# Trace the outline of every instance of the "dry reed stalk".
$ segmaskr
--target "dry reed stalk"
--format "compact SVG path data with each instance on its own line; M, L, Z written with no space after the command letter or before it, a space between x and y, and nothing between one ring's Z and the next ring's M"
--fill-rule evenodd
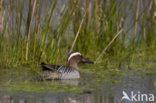
M3 4L3 0L1 0L0 3L0 30L2 33L3 29L3 18L4 20L3 13L3 8L2 10L3 6L2 8Z
M34 38L33 51L33 62L35 58L36 46L37 39L38 29L39 24L38 23L39 19L38 21L38 11L39 5L39 1L37 1L36 8L35 22L35 26L34 30L35 34L34 32Z
M146 39L146 30L144 26L143 31L143 37L145 41Z
M9 59L8 61L9 54L10 42L10 35L8 33L7 38L7 43L6 52L6 56L5 60L6 58L6 63L8 64ZM8 32L9 30L9 24L8 20L10 16L10 13L8 11L7 16L7 21L5 25L7 26L3 29L5 29L7 28ZM4 30L4 31L5 31L6 30Z
M87 23L88 28L89 28L91 20L92 12L92 2L90 1L88 5L87 16L88 14L88 22L87 20L88 24Z
M136 10L137 8L136 12L135 23L134 33L134 37L136 37L137 27L138 23L138 19L139 9L140 4L139 6L140 2L139 1L141 0L138 0L137 5L137 6Z
M86 10L85 13L80 24L78 31L76 34L76 36L74 40L71 48L69 53L71 53L76 42L80 32L82 25L84 21L84 19L86 15Z
M102 58L102 56L110 46L114 41L121 33L122 31L123 33L123 29L121 29L114 37L105 48L102 52L98 57L95 62L95 65L100 58L101 56Z
M35 10L36 6L37 0L35 0L33 6L32 13L31 11L28 12L31 12L30 17L30 25L28 22L28 26L27 37L26 50L26 62L28 60L28 56L29 48L30 34L30 30L32 25L32 22ZM30 5L28 6L31 6L31 2L32 4L33 0L30 0ZM28 9L30 10L31 7ZM28 17L29 19L29 16Z
M156 9L154 12L154 18L156 21ZM154 0L154 5L156 8L156 0Z

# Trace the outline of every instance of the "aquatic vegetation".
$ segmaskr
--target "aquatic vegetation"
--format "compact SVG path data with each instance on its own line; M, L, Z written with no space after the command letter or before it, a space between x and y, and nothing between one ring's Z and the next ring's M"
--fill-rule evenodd
M143 55L137 52L138 48L142 52L146 51L149 47L154 52L156 43L155 40L155 19L153 18L154 10L154 3L151 1L147 1L150 3L142 2L129 2L129 5L126 5L127 1L90 1L72 0L74 1L66 0L63 4L61 0L51 1L44 2L40 0L36 2L27 2L20 0L14 1L10 1L4 0L4 7L2 7L0 14L2 17L6 17L3 21L3 29L1 29L0 40L0 65L15 66L25 64L40 64L41 61L44 61L48 63L65 63L67 55L72 47L74 51L78 51L94 60L96 60L98 56L102 57L96 62L101 63L105 61L106 58L108 63L112 59L107 59L115 56L120 57L121 61L126 61L123 59L135 54L138 55ZM115 40L108 46L109 44L111 41L120 30L123 30ZM105 54L101 54L104 50ZM6 14L2 15L4 11ZM132 8L136 6L138 8ZM105 50L106 46L108 50ZM127 10L129 12L127 15Z

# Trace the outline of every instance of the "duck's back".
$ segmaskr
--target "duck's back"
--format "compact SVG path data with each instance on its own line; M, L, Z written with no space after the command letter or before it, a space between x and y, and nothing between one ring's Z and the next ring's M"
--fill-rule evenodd
M51 65L41 64L43 69L43 77L46 79L76 79L80 78L80 74L79 71L69 66L65 66L55 65Z

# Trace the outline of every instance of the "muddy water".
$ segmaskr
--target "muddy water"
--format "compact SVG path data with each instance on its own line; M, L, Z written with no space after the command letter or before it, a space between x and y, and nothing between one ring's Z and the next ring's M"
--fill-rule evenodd
M149 103L150 94L156 96L156 77L154 73L150 72L142 72L141 70L124 68L105 68L101 66L99 68L95 68L95 67L92 68L88 67L88 69L80 69L83 73L83 77L79 80L69 80L45 81L40 78L40 72L34 72L39 70L32 69L28 67L24 67L7 69L1 69L0 72L0 103L121 103L121 100L123 96L123 92L125 92L131 100L131 93L135 94L136 95L133 101L132 101L125 99L122 100L123 103L131 103L136 102L135 100L139 101L138 100L139 95L143 94L147 94L147 99L146 97L142 98L139 98L144 100L139 103L145 102Z

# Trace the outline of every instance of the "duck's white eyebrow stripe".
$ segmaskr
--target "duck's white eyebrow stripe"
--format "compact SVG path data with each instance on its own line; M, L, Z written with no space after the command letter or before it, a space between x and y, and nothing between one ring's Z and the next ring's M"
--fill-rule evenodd
M68 63L69 61L72 57L78 55L82 55L78 52L74 52L76 53L71 54L68 59Z

